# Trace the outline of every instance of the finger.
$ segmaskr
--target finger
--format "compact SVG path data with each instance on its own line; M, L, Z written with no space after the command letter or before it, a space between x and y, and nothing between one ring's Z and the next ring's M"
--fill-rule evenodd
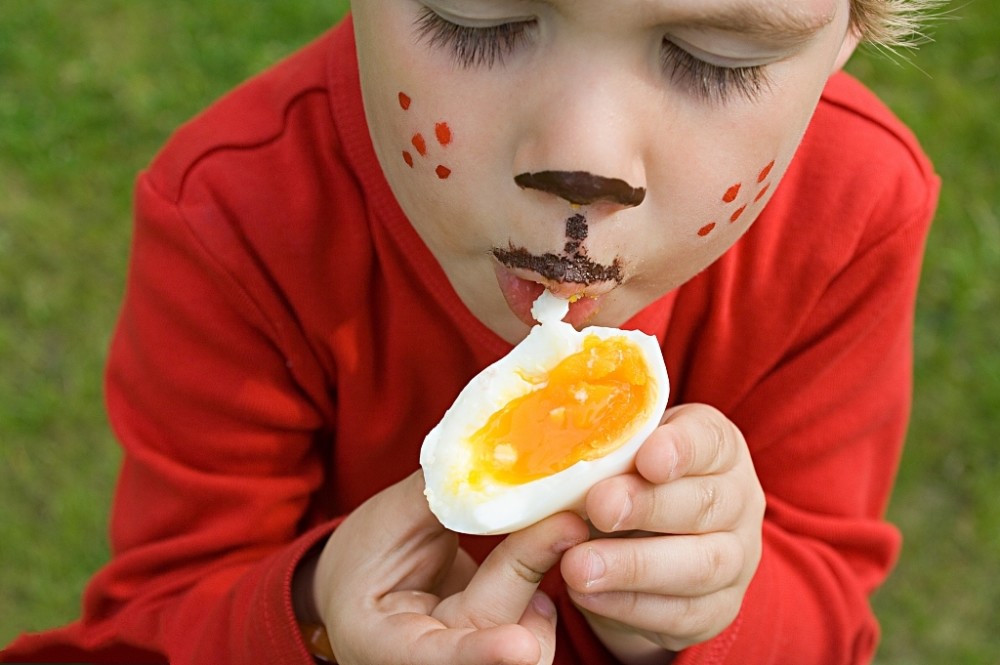
M334 652L340 665L377 663L440 664L461 664L522 663L536 665L550 649L554 652L555 612L540 612L535 609L539 604L533 599L521 620L521 625L493 626L481 629L472 627L449 627L430 614L441 601L437 596L419 591L399 591L387 594L377 601L375 610L357 623L347 627L335 621L329 635Z
M726 589L708 596L693 597L676 597L630 592L582 594L574 590L569 590L569 595L582 611L601 617L614 624L626 625L642 634L655 643L669 650L678 651L715 637L731 624L738 614L742 596L736 589Z
M459 665L537 665L542 651L538 640L528 627L512 624L483 629L465 628L447 628L431 617L417 613L400 613L387 616L382 620L364 626L365 636L341 647L333 646L340 665L366 665L373 663L420 665L439 665L443 663Z
M437 645L429 645L428 654L437 659L425 662L440 664L454 662L463 665L476 665L487 664L506 665L510 663L516 665L538 665L542 656L542 648L536 635L528 627L517 625L505 625L484 629L472 629L463 636L456 645L454 658L442 658L442 653ZM550 624L547 630L554 633L554 624Z
M443 599L460 592L466 588L478 568L478 563L463 549L459 549L451 566L439 584L434 588L434 592Z
M540 650L540 656L537 663L546 664L552 663L555 657L556 641L556 607L552 600L541 590L535 592L519 624L527 629L536 637Z
M661 484L685 476L696 476L722 473L736 465L745 448L745 441L739 429L719 411L709 406L700 404L689 404L668 410L663 423L646 441L640 449L636 458L636 467L640 474L651 482Z
M585 522L574 513L560 513L507 537L495 548L481 565L465 590L458 596L452 597L458 601L453 605L448 598L442 605L450 615L441 618L451 625L462 617L477 627L512 623L517 623L524 613L545 573L558 562L565 551L587 539L589 531Z
M346 598L367 598L400 589L433 590L442 586L442 581L450 570L458 547L457 536L443 528L430 512L423 497L423 478L418 472L372 497L350 515L331 535L317 563L314 591L321 616ZM350 620L342 615L339 620Z
M568 588L586 594L629 591L684 597L708 595L739 584L744 568L746 555L737 536L730 533L715 533L702 536L657 536L629 539L608 538L589 541L566 552L559 566Z
M591 489L586 498L586 510L593 525L606 533L639 530L655 533L684 534L699 534L733 529L737 526L750 498L741 492L741 485L730 482L732 474L724 476L714 475L682 478L663 485L652 484L634 473L603 480Z
M366 541L366 548L359 548L353 542L351 549L366 559L368 552L382 552L381 560L376 562L368 561L369 566L375 565L381 573L380 579L385 582L386 588L428 590L441 587L453 564L458 548L458 536L444 528L432 514L423 494L424 480L421 472L415 472L384 492L383 501L376 506L365 506L366 512L357 516L381 527L373 530L374 536ZM386 515L395 515L392 524L386 522Z
M438 660L442 663L462 662L477 665L484 663L528 663L532 665L546 665L553 662L556 648L556 608L550 598L541 591L535 591L517 625L504 625L471 630L459 640L456 657ZM440 646L432 646L429 651L440 654Z

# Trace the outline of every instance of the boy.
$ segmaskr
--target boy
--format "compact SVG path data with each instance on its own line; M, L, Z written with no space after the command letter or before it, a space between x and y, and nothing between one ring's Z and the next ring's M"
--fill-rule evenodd
M178 132L137 183L137 222L126 299L110 357L107 384L110 416L126 452L112 523L114 558L88 587L82 621L56 632L20 638L5 659L308 663L307 626L321 626L313 650L331 650L339 663L845 663L871 660L878 632L866 598L893 566L900 538L882 518L905 429L909 397L910 327L921 252L938 183L914 140L859 84L838 72L861 37L885 38L913 7L904 2L739 0L435 0L354 2L353 19L227 97ZM459 538L441 528L427 510L417 465L420 442L467 380L527 334L530 304L544 288L573 300L569 321L643 329L659 339L672 380L671 406L637 457L635 471L600 483L587 495L587 518L561 513L506 538Z

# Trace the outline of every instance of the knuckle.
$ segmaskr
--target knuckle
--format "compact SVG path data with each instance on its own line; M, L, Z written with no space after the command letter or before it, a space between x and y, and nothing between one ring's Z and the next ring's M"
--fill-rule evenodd
M697 515L696 524L699 531L704 532L713 531L717 526L717 519L720 513L720 505L722 493L718 481L713 477L706 477L698 485L699 489L697 499Z
M661 646L671 650L678 651L713 638L719 634L736 619L739 611L741 596L726 591L705 596L695 597L674 597L670 599L670 612L661 624L654 641Z
M510 568L514 575L521 580L533 585L540 583L547 570L542 570L528 562L518 557L514 557L511 562Z
M717 472L730 468L735 464L740 447L736 444L742 440L742 433L722 412L712 407L706 407L701 414L700 421L702 432L694 453L702 474Z
M625 577L622 581L631 586L637 582L648 579L656 571L651 571L646 559L640 555L637 548L625 547L623 551L624 556L620 557L618 562L620 573ZM611 570L616 570L612 565Z
M642 604L640 594L632 592L621 594L620 601L623 606L623 616L633 616L642 613L645 609Z
M724 421L717 412L713 412L712 417L706 419L707 428L709 432L708 451L711 455L711 460L721 460L724 456L727 446L726 444L729 433L728 421Z
M713 612L708 608L706 603L693 603L694 607L690 611L687 616L686 636L693 641L702 641L714 636L715 630L715 617Z
M699 564L694 573L694 580L698 587L702 589L714 587L725 572L727 557L716 543L711 542L699 549L701 555Z
M727 620L728 614L718 602L716 598L710 596L691 599L686 608L678 636L691 643L697 643L710 639L719 633L730 623L732 619ZM728 610L728 604L724 604L725 610Z
M743 546L740 540L733 534L728 534L718 540L716 550L716 586L719 590L732 587L738 584L745 570L747 561L747 550Z

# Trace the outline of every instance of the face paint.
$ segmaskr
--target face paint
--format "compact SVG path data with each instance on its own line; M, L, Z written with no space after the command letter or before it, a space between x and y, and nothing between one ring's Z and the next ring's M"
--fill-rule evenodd
M514 179L516 184L523 189L532 189L552 194L576 205L588 205L598 201L607 201L630 207L640 205L645 196L645 188L633 187L624 181L616 178L608 178L581 171L568 172L560 171L541 171L543 172L518 174Z
M763 183L770 173L776 163L773 159L769 164L762 169L758 176L757 183Z
M763 184L762 188L758 190L752 202L745 202L732 212L729 219L730 223L735 223L741 218L751 204L756 204L764 198L771 187L771 183L765 183L775 164L773 160L759 171L757 178L757 184ZM737 201L742 190L742 183L736 183L728 188L724 193L721 199L725 204L732 204ZM699 228L696 234L700 237L706 237L714 231L717 225L714 221Z
M427 150L426 142L422 134L418 133L412 137L411 142L413 146L417 151L419 155L426 156Z
M576 214L566 219L566 234L567 240L562 254L548 253L537 255L532 254L524 248L519 248L512 245L505 249L493 248L493 256L508 268L532 270L543 277L557 282L587 285L610 281L620 284L623 280L623 272L620 260L616 257L611 265L603 265L595 262L586 256L586 250L583 243L588 234L587 219L581 214Z
M505 249L494 248L493 254L501 263L509 268L531 270L545 278L558 282L588 285L611 281L621 284L623 280L623 273L620 261L616 258L610 266L601 265L585 257L568 257L551 253L535 255L522 248L511 246Z
M728 189L726 193L723 195L722 200L726 203L732 203L737 197L741 188L741 184L737 183Z
M438 144L443 148L451 144L453 139L452 130L447 122L437 122L434 127L434 136ZM427 140L421 132L415 132L409 141L413 148L420 157L427 157L429 150ZM398 92L398 101L401 109L405 112L409 110L413 102L412 98L403 92ZM438 164L434 170L438 179L445 180L451 176L452 169L444 165ZM403 149L401 153L403 160L409 168L415 168L415 160L413 154L408 150Z
M586 218L580 214L572 216L566 220L566 232L567 241L563 249L564 254L569 255L581 254L581 247L588 234L588 228Z
M436 123L435 130L435 134L439 144L444 147L450 144L452 139L451 129L448 124L444 122Z

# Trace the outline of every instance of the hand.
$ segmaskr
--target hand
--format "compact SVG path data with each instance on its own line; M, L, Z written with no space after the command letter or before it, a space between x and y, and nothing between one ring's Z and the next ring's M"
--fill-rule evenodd
M655 653L662 661L663 649L677 651L720 634L735 618L760 559L764 498L744 438L736 426L715 409L702 405L687 405L668 410L660 427L645 442L636 457L636 473L611 478L596 485L587 496L586 509L593 526L606 534L644 537L598 538L570 549L562 559L561 570L571 596L604 643L623 661L639 662Z
M588 528L580 517L563 512L504 539L478 569L470 557L458 548L457 536L443 528L430 512L423 496L423 477L419 472L370 499L343 522L331 536L316 565L313 587L318 611L326 627L339 665L360 663L525 664L551 663L555 648L555 606L537 587L544 573L558 562L564 551L588 538Z

